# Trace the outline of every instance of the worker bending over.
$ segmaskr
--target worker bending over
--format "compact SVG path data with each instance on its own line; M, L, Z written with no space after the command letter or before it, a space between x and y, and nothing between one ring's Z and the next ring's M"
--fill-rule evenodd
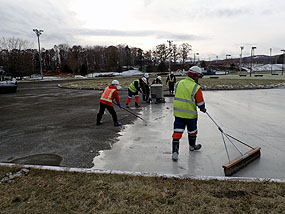
M100 101L100 107L99 112L97 115L97 125L101 125L102 123L102 121L101 120L105 110L107 107L107 109L112 116L114 124L115 127L120 126L121 126L121 123L118 122L117 115L113 107L113 100L116 99L116 102L120 109L122 107L120 103L120 97L119 99L118 89L122 88L121 87L118 80L113 80L111 84L107 87L106 87L101 95Z
M179 81L175 86L174 111L175 120L174 123L174 132L172 136L173 140L172 141L172 158L174 161L178 161L179 147L179 141L182 137L184 130L186 125L187 126L189 146L189 150L192 151L198 150L201 148L201 144L196 145L197 125L198 114L196 105L198 106L202 112L206 113L205 103L203 97L202 91L200 85L198 84L198 80L202 75L201 69L197 66L192 66L188 72L187 77L183 80Z
M162 80L161 76L157 76L157 78L152 81L152 84L162 84Z
M145 84L147 84L147 79L144 77L141 78L136 80L135 80L131 83L128 89L128 97L126 101L126 108L129 108L129 106L128 106L132 98L132 96L135 96L135 107L139 107L139 96L138 92L141 92L143 95L142 86Z

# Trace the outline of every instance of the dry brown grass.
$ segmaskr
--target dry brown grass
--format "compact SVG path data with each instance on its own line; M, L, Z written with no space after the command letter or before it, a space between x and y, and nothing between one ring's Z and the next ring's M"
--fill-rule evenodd
M28 175L16 179L9 183L0 184L0 213L284 213L285 207L285 183L263 182L251 182L223 181L213 180L205 181L189 179L182 179L155 177L148 177L121 175L77 173L31 169ZM9 167L0 167L1 171L14 170Z
M261 86L272 85L276 85L281 83L285 83L285 78L276 79L272 79L264 77L265 78L231 78L234 76L228 75L224 76L221 76L217 79L212 79L208 77L203 78L199 80L199 84L204 88L218 88L224 86L230 86L240 88L251 86L256 86L263 85ZM61 84L64 86L78 88L99 88L103 89L111 83L113 79L118 79L122 88L128 88L131 82L136 79L140 78L140 76L133 76L131 77L104 77L106 78L101 77L96 79L91 80L73 81ZM163 87L167 89L166 81L166 77L161 77L164 84ZM186 77L177 77L177 81ZM150 84L154 78L154 77L150 78Z

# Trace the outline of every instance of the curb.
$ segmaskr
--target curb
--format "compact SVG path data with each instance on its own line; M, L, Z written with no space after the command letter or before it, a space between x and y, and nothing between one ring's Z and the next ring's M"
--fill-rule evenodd
M49 170L54 171L73 172L88 173L103 174L124 175L140 176L147 177L160 177L165 178L190 179L207 181L209 180L230 181L254 182L272 182L285 183L284 179L262 178L239 177L233 177L211 176L195 176L184 174L177 174L179 175L171 174L150 173L142 172L132 172L128 171L110 170L104 170L88 168L78 168L66 167L52 166L30 165L13 164L9 163L0 163L0 166L15 167L30 168L34 169Z

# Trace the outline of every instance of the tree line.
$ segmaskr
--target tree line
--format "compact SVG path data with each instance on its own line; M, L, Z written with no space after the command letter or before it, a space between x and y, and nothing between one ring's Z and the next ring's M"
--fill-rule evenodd
M54 47L50 49L41 48L41 61L43 73L47 75L59 72L62 73L67 73L75 75L85 75L98 72L121 72L134 66L138 66L148 72L158 71L161 72L166 72L169 59L171 59L171 65L174 66L183 67L193 48L188 43L184 43L179 46L175 44L168 45L164 44L157 45L153 50L144 51L140 48L120 44L116 46L89 46L83 47L79 45L75 45L71 46L67 44L54 45ZM39 54L37 49L32 49L32 44L28 41L13 37L9 38L4 37L0 39L0 66L3 66L4 70L12 73L16 76L25 76L40 73L40 69Z

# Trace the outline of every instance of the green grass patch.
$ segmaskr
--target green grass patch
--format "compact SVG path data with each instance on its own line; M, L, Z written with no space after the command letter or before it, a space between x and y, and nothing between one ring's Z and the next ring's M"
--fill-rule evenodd
M221 181L216 180L202 181L202 180L136 176L86 173L64 172L34 169L30 169L30 173L25 176L14 179L12 182L0 184L0 201L1 213L282 213L285 209L285 184L272 182L255 182ZM7 167L0 167L1 171L13 170L13 168Z

